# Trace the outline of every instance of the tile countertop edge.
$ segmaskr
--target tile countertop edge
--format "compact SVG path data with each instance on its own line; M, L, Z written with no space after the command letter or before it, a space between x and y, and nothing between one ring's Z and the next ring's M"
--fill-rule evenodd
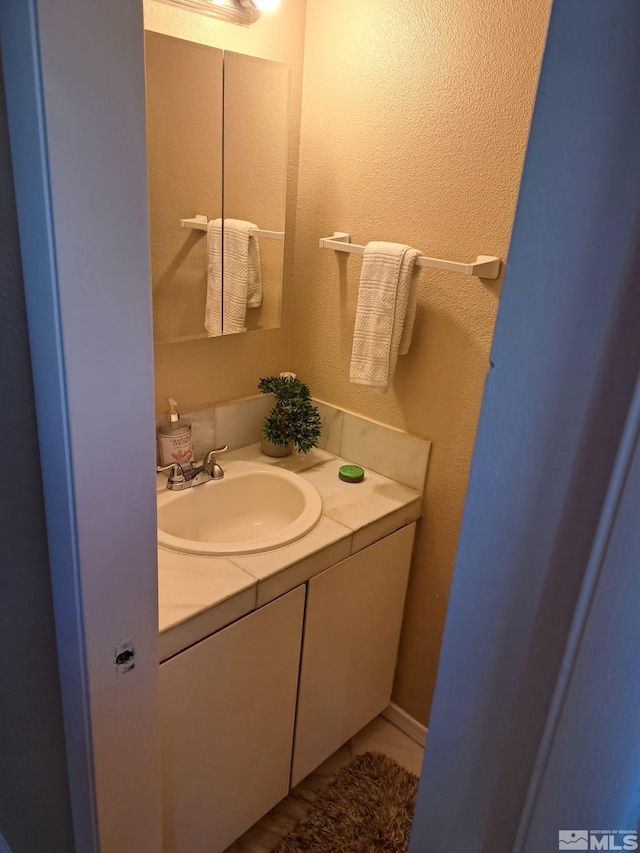
M325 506L324 518L331 522L332 529L322 537L324 541L313 543L322 526L322 521L307 537L265 554L229 556L224 559L253 582L214 596L208 604L199 602L197 609L173 623L167 624L166 612L160 634L161 661L248 614L261 605L260 589L267 589L266 584L278 576L281 580L288 571L291 575L292 589L343 560L420 517L422 496L418 491L374 472L369 472L369 488L363 491L362 500L352 501L359 484L345 484L337 480L336 468L347 461L325 452L315 466L300 470L300 475L315 483ZM193 556L170 552L172 567L159 572L159 583L176 584L181 585L182 568L177 565L182 557L193 561ZM330 560L330 565L317 556L324 551L331 551L337 544L350 539L350 550L339 559ZM254 444L233 453L235 459L244 458L262 462ZM271 464L291 465L291 458L274 460L263 458ZM251 571L251 564L257 557L262 563L261 570ZM231 602L242 598L243 605L238 611ZM209 558L197 557L199 570ZM251 608L246 604L252 592L255 597ZM277 594L284 594L290 587L286 585ZM369 514L370 508L374 510L372 518ZM310 564L300 571L304 563ZM194 572L189 581L194 582Z
M422 500L420 496L409 504L360 528L353 533L351 554L354 554L368 547L381 539L386 537L408 525L416 522L421 518Z
M161 663L221 630L254 611L257 605L257 591L258 587L256 583L199 612L188 619L166 629L159 634L159 662Z

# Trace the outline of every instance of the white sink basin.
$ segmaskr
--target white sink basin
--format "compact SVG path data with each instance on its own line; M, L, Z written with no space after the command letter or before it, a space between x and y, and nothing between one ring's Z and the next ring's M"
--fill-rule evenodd
M158 541L160 546L170 550L186 553L221 556L258 553L281 547L303 537L316 526L322 515L322 500L316 489L300 476L269 464L236 461L224 465L225 479L210 482L181 491L166 490L158 496Z

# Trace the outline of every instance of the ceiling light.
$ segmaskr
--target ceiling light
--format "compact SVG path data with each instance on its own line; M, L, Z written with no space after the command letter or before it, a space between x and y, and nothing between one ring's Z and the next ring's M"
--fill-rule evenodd
M281 0L156 0L159 2L178 7L237 24L248 26L258 20L263 10L268 11L276 8Z

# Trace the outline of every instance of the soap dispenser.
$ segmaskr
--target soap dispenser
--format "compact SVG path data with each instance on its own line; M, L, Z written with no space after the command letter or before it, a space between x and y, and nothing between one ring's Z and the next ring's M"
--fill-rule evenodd
M192 432L191 422L180 419L176 400L168 397L169 411L166 420L160 421L157 425L158 460L161 466L166 466L178 462L183 468L191 466L193 461Z

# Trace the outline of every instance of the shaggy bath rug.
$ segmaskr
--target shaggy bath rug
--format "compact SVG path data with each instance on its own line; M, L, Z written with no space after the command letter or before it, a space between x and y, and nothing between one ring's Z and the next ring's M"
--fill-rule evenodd
M406 853L418 785L418 778L381 753L365 753L355 758L320 795L309 814L274 849L271 853Z

